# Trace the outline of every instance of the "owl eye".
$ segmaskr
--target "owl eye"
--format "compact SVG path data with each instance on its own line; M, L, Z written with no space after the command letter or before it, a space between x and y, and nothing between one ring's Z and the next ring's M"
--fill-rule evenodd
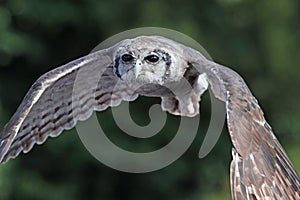
M129 62L133 60L135 58L130 54L125 54L123 55L122 55L121 59L123 60L121 61L128 62Z
M145 56L145 60L151 63L156 63L159 59L159 57L155 55L150 55L146 57Z

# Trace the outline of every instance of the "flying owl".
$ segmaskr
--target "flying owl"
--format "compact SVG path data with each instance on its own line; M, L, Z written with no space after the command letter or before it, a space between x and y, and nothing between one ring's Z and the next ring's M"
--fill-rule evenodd
M162 109L172 114L191 117L199 114L199 104L201 96L209 86L215 97L226 103L226 110L227 124L233 147L232 152L233 158L230 169L230 178L232 198L236 200L249 199L300 199L300 178L282 147L264 117L263 111L242 78L232 70L207 59L198 51L172 40L159 36L142 36L131 39L126 39L108 48L92 53L53 70L40 77L31 87L18 109L4 128L0 135L0 164L19 155L20 152L29 152L35 143L42 144L49 136L56 137L64 130L73 128L78 120L85 120L89 118L93 111L101 111L109 107L117 106L123 101L133 101L139 96L161 97L161 103ZM74 85L78 85L74 96Z

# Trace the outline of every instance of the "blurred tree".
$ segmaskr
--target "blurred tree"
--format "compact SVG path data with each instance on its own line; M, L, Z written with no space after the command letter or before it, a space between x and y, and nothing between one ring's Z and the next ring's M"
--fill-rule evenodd
M176 0L170 1L153 0L149 1L85 0L58 0L54 1L22 0L0 0L0 127L2 128L16 109L31 84L43 73L55 67L86 54L100 42L112 35L130 28L145 26L158 26L177 30L190 36L203 45L216 61L231 67L243 76L264 109L266 116L289 155L297 170L300 171L299 147L300 141L299 107L300 95L296 87L300 84L299 29L299 1L291 0L278 2L264 1L257 2L246 0L209 0L185 2ZM191 147L179 160L162 170L145 174L129 174L115 171L101 164L90 156L81 143L74 131L67 131L54 141L50 139L43 146L33 148L29 155L22 155L0 167L0 200L17 199L132 199L230 199L229 178L229 163L231 159L231 145L226 129L212 152L202 160L196 158L207 127L209 116L209 102L207 95L203 100L202 113L199 134ZM177 128L173 126L179 121L175 116L168 116L169 124L154 140L138 141L125 137L116 126L108 110L98 116L106 126L107 132L113 133L110 137L116 144L137 150L137 146L141 148L153 148L160 144L165 144L172 139ZM136 114L134 119L146 119L138 123L147 124L147 115ZM138 100L132 107L133 112L144 107Z

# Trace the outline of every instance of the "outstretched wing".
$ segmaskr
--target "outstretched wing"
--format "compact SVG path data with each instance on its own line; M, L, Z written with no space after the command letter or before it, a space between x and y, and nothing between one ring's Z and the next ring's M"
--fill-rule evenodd
M110 106L117 106L122 100L131 100L136 97L129 94L133 94L125 84L119 84L115 87L118 80L113 73L112 65L113 53L116 45L110 48L98 51L64 65L49 72L40 77L32 86L19 107L16 112L0 134L0 163L6 162L9 159L17 156L21 151L28 152L35 143L40 144L44 142L48 136L56 137L65 129L69 129L73 128L78 120L87 120L94 110L103 110Z
M259 106L257 101L250 91L243 79L237 73L230 69L210 61L200 56L198 51L185 47L185 56L188 62L194 66L199 72L206 74L212 90L215 96L226 103L227 121L228 128L234 148L233 149L233 160L231 164L231 184L232 196L234 200L251 199L282 199L286 200L293 199L300 199L300 178L290 162L286 153L273 133L271 128L265 120L263 112Z
M233 160L231 166L231 177L232 193L233 199L282 199L286 200L293 199L300 199L300 179L284 150L275 136L271 128L264 118L263 112L259 106L257 101L248 88L240 76L228 69L220 68L223 78L227 83L227 118L228 128L235 148L233 151Z

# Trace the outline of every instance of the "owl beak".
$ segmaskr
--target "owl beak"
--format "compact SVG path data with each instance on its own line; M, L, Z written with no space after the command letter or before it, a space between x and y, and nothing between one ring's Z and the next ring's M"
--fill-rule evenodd
M139 75L141 71L141 65L142 65L141 61L137 60L136 63L134 70L135 74L135 78L137 78Z

